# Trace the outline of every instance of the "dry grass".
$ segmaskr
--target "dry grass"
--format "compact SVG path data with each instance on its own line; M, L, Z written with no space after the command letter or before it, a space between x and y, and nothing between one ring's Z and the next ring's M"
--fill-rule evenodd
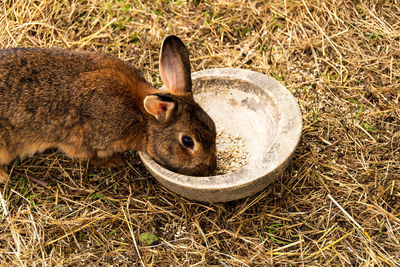
M19 162L12 165L12 178L7 185L0 185L0 262L11 266L131 264L139 265L244 266L279 265L334 266L400 266L400 4L398 0L384 1L334 0L218 1L70 0L5 0L0 5L0 47L27 46L53 46L106 51L128 60L140 68L148 80L159 86L158 61L159 46L162 38L171 33L179 35L189 47L194 70L216 67L238 67L254 70L274 77L286 85L298 99L303 114L304 128L302 140L291 165L276 182L259 194L234 202L214 204L192 202L168 191L148 174L136 156L127 154L127 166L106 171L85 168L85 163L73 162L54 150ZM160 238L160 242L152 247L139 244L139 235L149 231Z

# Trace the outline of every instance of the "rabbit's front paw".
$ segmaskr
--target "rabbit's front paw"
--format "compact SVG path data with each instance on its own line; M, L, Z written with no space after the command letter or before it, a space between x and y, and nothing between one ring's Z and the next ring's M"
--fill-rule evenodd
M116 154L113 155L113 156L105 158L96 158L90 159L90 164L96 167L101 168L111 168L120 166L124 165L124 161L121 156L122 155Z

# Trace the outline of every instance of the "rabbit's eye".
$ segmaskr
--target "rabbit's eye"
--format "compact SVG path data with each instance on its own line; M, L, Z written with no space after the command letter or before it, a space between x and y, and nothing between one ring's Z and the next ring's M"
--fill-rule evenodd
M193 149L194 145L194 141L193 140L190 136L182 135L181 140L182 144L186 147L192 149Z

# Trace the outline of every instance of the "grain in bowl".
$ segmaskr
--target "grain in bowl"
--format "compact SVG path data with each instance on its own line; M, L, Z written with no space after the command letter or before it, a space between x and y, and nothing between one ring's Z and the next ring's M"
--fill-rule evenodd
M238 135L236 136L226 131L222 130L218 131L216 140L217 156L217 166L215 174L219 175L237 171L248 164L249 153L248 153L245 141L242 137Z

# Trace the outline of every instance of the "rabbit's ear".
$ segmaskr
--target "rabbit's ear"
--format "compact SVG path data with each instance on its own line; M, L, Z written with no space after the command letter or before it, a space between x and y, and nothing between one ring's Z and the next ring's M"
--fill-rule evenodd
M183 96L191 95L192 91L192 85L190 64L188 52L185 46L181 40L177 36L171 35L164 39L161 50L160 63L160 71L162 79L166 86L168 90L171 94Z
M174 111L175 104L172 100L166 97L162 97L158 95L149 95L144 98L144 106L147 112L152 115L159 121L165 121L169 118L172 113L173 109Z

